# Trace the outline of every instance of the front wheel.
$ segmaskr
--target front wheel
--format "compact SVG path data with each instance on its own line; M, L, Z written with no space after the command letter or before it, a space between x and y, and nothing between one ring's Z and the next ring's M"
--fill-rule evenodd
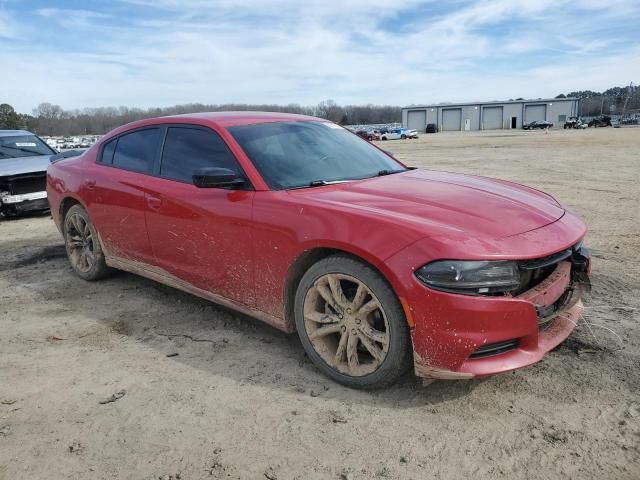
M402 134L404 135L401 135L401 139L403 139L403 140L407 138L406 135Z
M64 228L63 230L66 250L69 261L75 273L82 278L89 281L97 280L106 276L112 272L112 269L107 266L105 260L98 237L97 233L85 209L80 205L74 205L67 212L64 219Z
M337 255L321 260L310 268L303 277L297 291L295 301L295 320L298 333L307 355L324 374L344 385L357 388L380 388L394 383L411 366L411 345L407 322L401 306L394 292L382 276L371 267L349 256Z

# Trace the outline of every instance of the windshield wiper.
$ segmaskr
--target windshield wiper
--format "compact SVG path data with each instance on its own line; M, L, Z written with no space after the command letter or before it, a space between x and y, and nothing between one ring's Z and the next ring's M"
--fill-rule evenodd
M28 153L32 153L38 155L47 155L40 152L31 150L19 147L15 147L7 145L2 145L0 148L3 148L17 150L22 151Z
M314 180L306 184L290 187L286 190L291 190L318 187L328 185L343 183L351 181L352 180L338 180L332 181L318 180Z
M377 174L377 176L384 176L403 172L407 170L394 170L382 169L384 170L380 170Z

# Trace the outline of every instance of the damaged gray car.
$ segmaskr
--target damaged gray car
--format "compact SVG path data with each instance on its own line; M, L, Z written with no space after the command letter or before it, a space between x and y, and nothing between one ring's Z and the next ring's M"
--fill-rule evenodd
M16 216L24 213L47 210L49 207L46 190L46 172L51 157L57 153L41 139L32 133L24 130L0 130L0 217Z

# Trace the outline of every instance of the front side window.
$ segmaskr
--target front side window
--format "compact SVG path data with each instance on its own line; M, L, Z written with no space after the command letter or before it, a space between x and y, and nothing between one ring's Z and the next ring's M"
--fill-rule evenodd
M14 136L0 136L0 159L7 158L14 158L47 155L51 155L55 153L47 144L34 135L18 135Z
M152 128L137 131L123 135L118 138L113 157L113 165L119 167L137 172L148 173L152 172L160 135L160 128Z
M162 156L160 176L191 183L194 171L200 168L213 167L226 168L238 173L242 173L234 156L225 143L215 132L196 128L180 127L169 127L166 136Z
M366 141L343 128L331 123L315 121L292 121L267 123L229 127L228 130L243 149L271 189L285 189L309 186L316 182L332 182L367 178L382 174L406 171L405 167Z

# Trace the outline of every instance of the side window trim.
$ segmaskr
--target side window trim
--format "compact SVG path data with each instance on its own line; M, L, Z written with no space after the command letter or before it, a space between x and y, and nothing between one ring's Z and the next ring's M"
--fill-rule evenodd
M109 165L113 166L113 159L119 138L119 135L110 139L102 145L100 147L99 154L98 152L96 163L104 165ZM107 146L112 143L114 144L114 148L111 157L110 161L108 162L103 161L104 152Z
M101 145L95 163L125 171L154 177L169 181L193 185L192 183L160 175L162 157L169 128L175 128L198 129L217 136L224 146L228 149L238 168L246 180L246 186L245 190L254 190L252 183L238 159L223 137L216 131L208 126L196 124L184 123L178 123L174 124L152 124L125 131L109 139L108 141ZM122 136L149 129L159 129L159 139L151 171L145 172L124 168L113 163L119 140ZM114 152L109 163L102 162L102 156L106 145L115 141Z
M154 176L155 167L159 162L159 155L161 155L162 148L162 144L164 140L163 131L167 128L161 124L153 124L125 131L109 139L108 141L101 145L95 163L112 167L113 168L143 175L149 175ZM154 130L154 129L159 131L159 139L154 158L151 171L149 172L145 172L126 168L113 163L120 138L130 134L146 130ZM114 151L110 162L102 162L102 157L105 147L109 144L115 141Z
M237 167L244 177L246 181L246 186L245 190L255 190L248 176L238 159L222 136L212 128L203 125L184 123L179 123L175 124L163 124L164 129L161 134L160 149L158 156L157 169L154 168L154 173L153 175L164 180L186 184L194 185L190 182L161 175L160 172L163 164L161 164L167 135L170 128L197 129L216 136L223 145L227 148Z
M162 157L166 140L169 127L166 123L161 126L160 139L158 143L158 150L156 153L156 157L154 160L153 170L152 172L153 176L162 178L160 174L161 168Z

